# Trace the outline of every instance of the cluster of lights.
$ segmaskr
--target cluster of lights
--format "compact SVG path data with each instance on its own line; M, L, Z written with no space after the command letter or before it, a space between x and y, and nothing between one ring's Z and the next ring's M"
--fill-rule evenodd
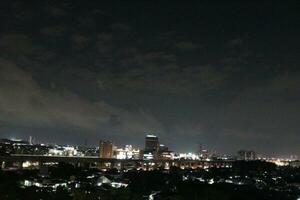
M267 159L266 161L276 164L278 166L288 166L291 161L291 160L286 159L282 159L276 158L278 159L273 158L275 159Z
M131 146L133 145L126 145L125 148L117 148L113 151L115 151L115 158L118 159L134 159L139 157L140 151L139 149L135 149Z
M179 159L194 160L199 160L199 155L198 155L194 153L188 152L190 153L183 153L179 154L179 158L178 156Z
M35 186L41 188L46 188L51 187L53 191L56 191L57 187L67 187L67 183L63 182L62 183L46 184L41 183L37 181L25 180L24 179L24 184L23 182L24 187L28 187Z
M65 146L59 147L61 146L56 146L53 148L49 149L48 155L51 156L84 156L84 154L76 149L75 147L71 146Z

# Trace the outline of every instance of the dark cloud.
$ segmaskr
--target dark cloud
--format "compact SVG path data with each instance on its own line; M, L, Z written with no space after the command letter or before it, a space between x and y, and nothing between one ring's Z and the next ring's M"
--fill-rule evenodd
M111 25L111 29L117 31L130 31L131 30L130 26L129 26L125 24L119 23L115 23Z
M37 82L25 71L10 62L0 59L0 100L1 120L3 124L14 126L20 126L30 127L32 126L52 128L58 126L65 128L71 127L93 132L99 131L99 135L101 135L102 128L107 126L114 130L118 130L120 134L128 135L129 136L141 133L151 129L162 130L162 126L150 113L142 112L130 112L121 108L114 107L100 100L96 102L90 102L71 92L66 90L59 92L54 92L41 88Z
M143 136L148 132L153 132L161 138L162 142L176 150L196 150L199 143L211 149L228 152L233 152L241 148L247 148L270 154L281 154L300 153L297 144L299 140L299 44L299 26L295 26L299 19L298 10L293 1L289 4L282 5L263 3L258 7L255 3L240 4L232 3L213 5L195 2L184 4L175 1L171 3L140 3L120 4L91 1L85 3L49 1L25 4L19 0L14 3L6 2L1 6L0 59L0 136L13 133L26 138L29 134L48 140L62 142L82 143L83 138L89 138L92 142L102 138L110 139L123 143L143 144Z
M66 27L62 25L53 25L55 26L51 26L45 27L41 29L41 33L44 34L48 36L55 37L59 37L63 36L63 35L66 31Z
M176 47L180 49L181 50L195 50L199 48L200 46L196 44L189 42L178 42L176 45Z

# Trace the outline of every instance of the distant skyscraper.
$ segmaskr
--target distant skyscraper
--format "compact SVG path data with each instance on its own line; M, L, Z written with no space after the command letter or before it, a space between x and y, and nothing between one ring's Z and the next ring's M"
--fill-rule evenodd
M33 144L33 140L32 136L29 136L29 144L32 145Z
M102 158L112 158L113 154L113 143L109 141L100 141L99 144L99 157Z
M238 160L256 160L256 153L253 151L240 150L239 152L238 150Z
M157 136L153 135L147 135L145 139L145 151L158 152L159 148L159 140Z
M162 144L159 144L159 151L162 152L167 151L170 149L168 147Z
M159 147L158 158L161 159L168 160L172 159L174 155L173 151L169 151L169 148L166 146L162 144L160 144Z
M199 143L198 149L198 153L200 157L201 156L203 148L202 143Z
M160 149L159 141L158 137L154 135L146 135L145 142L145 148L143 152L143 159L149 160L154 159L156 159L158 157L159 147Z

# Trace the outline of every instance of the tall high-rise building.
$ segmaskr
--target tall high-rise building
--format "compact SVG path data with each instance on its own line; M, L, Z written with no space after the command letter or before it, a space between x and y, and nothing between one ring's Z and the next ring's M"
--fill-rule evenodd
M239 152L238 150L237 157L238 155L238 160L255 160L257 159L256 154L254 151L240 150Z
M102 141L102 139L99 143L99 157L102 158L112 158L113 156L113 143L109 141Z
M170 149L168 147L163 144L159 144L159 151L162 152L167 151Z
M29 144L32 145L33 143L33 137L31 136L29 136Z
M155 153L157 153L159 149L159 140L157 136L153 135L146 135L145 142L145 151L157 152Z
M203 147L202 143L199 143L198 149L198 153L200 157L201 156L203 148Z
M159 140L157 136L153 135L146 135L145 142L145 148L143 152L143 159L149 160L156 159L158 157L159 147Z

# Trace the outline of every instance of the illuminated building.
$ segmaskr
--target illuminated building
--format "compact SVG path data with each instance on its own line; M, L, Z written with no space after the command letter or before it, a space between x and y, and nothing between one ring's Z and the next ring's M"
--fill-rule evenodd
M143 155L143 159L146 160L150 160L154 159L154 155L153 152L148 151L144 151Z
M49 148L49 150L47 154L47 155L54 156L83 156L82 152L78 151L76 147L70 146L56 146L58 145L54 146L53 148Z
M191 153L180 153L179 155L179 159L194 160L199 160L199 156L197 154L193 153L189 152Z
M204 149L201 149L200 158L206 160L204 159L208 159L210 156L208 150Z
M63 156L64 152L63 153L63 148L61 148L55 147L57 148L53 148L49 149L48 155L55 156Z
M168 160L172 160L174 158L174 154L173 151L169 151L168 147L162 144L159 145L159 150L158 155L159 159Z
M174 155L173 151L163 151L162 153L161 151L159 155L160 159L165 160L173 160L174 159Z
M112 158L113 156L113 146L112 142L108 141L100 141L99 144L99 157L102 158Z
M133 145L126 145L125 148L116 148L114 151L114 157L118 159L139 159L140 155L140 151L139 149L135 149L131 146Z
M139 159L140 157L140 150L138 149L133 148L132 145L127 145L126 144L125 149L127 153L127 155L126 153L128 159Z

